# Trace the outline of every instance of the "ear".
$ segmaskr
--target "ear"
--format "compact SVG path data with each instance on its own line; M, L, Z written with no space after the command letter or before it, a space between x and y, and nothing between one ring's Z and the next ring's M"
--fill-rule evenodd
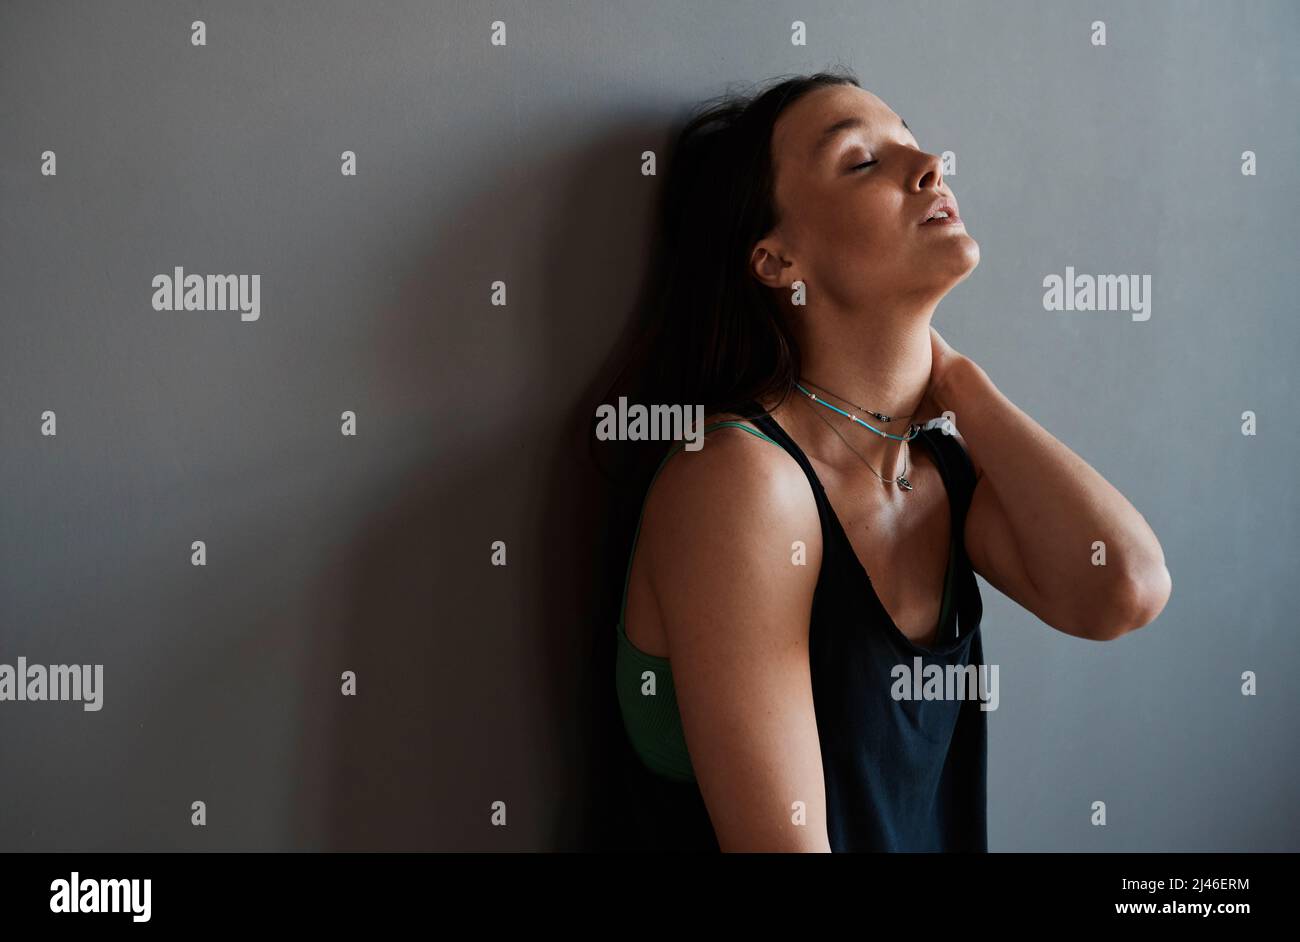
M769 238L756 243L750 257L750 269L756 279L767 287L789 289L799 277L796 263L782 255L782 248L776 239Z

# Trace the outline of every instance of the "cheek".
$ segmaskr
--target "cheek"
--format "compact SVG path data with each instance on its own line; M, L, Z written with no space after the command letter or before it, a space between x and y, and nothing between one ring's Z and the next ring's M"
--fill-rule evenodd
M832 243L827 245L831 257L836 258L841 265L850 265L859 272L866 271L883 272L896 268L902 259L907 257L909 244L906 233L901 230L896 211L877 205L869 205L864 202L840 207L834 227L835 231Z
M897 193L891 193L877 187L864 186L835 201L832 212L837 237L860 250L871 252L881 256L888 256L898 251L904 235L901 225L902 211Z
M860 282L864 273L884 273L896 270L907 260L911 243L901 221L903 217L899 194L861 185L858 189L833 190L805 196L804 209L798 220L798 238L812 276L821 282Z

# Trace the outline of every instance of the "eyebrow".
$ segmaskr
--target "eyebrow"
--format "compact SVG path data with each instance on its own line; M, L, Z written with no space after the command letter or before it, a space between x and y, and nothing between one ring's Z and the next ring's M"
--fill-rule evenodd
M836 135L845 130L862 127L866 124L860 117L850 116L835 122L822 131L814 145L811 153L814 158L829 144ZM900 116L901 125L910 132L910 128L904 119Z

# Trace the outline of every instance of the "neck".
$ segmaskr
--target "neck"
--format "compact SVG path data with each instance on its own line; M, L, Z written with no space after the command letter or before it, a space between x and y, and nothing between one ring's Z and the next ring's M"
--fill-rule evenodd
M903 437L912 421L919 424L923 417L915 415L928 387L933 357L929 330L932 308L921 313L916 310L881 311L874 308L872 318L842 316L827 323L826 330L799 338L801 354L801 382L806 389L881 431ZM840 468L866 460L881 476L891 480L903 472L911 445L881 436L795 391L804 404L796 408L801 430L814 453ZM893 421L883 422L861 411L858 406L893 417ZM837 430L862 457L855 456L826 422ZM826 423L817 418L812 410L818 410Z

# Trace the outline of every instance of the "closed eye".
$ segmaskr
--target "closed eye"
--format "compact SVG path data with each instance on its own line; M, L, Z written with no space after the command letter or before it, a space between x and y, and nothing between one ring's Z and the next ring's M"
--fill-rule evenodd
M869 160L862 163L858 165L849 168L854 171L862 169L873 165L878 163L878 159L874 160Z

